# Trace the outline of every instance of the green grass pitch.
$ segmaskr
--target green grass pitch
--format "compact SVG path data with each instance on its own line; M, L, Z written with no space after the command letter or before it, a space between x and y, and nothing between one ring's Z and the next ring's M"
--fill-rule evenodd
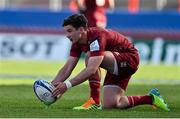
M109 118L114 117L119 118L123 117L142 118L149 118L153 117L156 118L160 117L165 118L169 118L173 117L180 118L180 101L179 97L180 87L180 67L175 65L168 66L162 65L141 65L137 73L133 76L126 93L128 95L143 95L148 93L150 89L155 87L159 89L162 95L171 108L172 112L167 112L158 109L154 110L148 105L139 106L126 110L121 110L117 109L98 111L76 111L72 110L72 107L80 105L89 97L89 89L87 83L78 86L70 89L68 92L63 95L61 99L48 108L47 108L38 100L33 91L32 85L36 78L41 77L45 77L49 82L53 78L59 69L63 64L58 62L39 62L25 61L27 62L19 61L5 61L1 60L0 63L0 118L22 118L34 118L38 117L51 118L69 117L88 118ZM84 63L80 60L80 66L79 64L73 73L72 77L80 71L84 67Z
M180 108L179 104L180 104L179 96L178 92L180 92L180 88L179 85L150 85L146 86L142 85L130 85L127 91L127 95L136 95L147 94L150 88L155 87L159 88L162 94L168 103L170 107L173 110L170 112L166 112L162 110L156 109L158 110L153 110L150 105L139 106L126 110L121 110L117 109L98 111L76 111L72 110L72 107L82 104L88 97L88 86L86 85L81 85L70 90L62 96L60 100L59 100L48 108L45 107L35 96L33 92L32 87L31 85L8 85L4 86L0 86L0 91L1 89L0 96L0 108L0 117L3 118L7 117L9 118L16 117L21 118L19 117L30 118L28 117L34 118L39 117L45 118L49 117L54 118L66 117L66 118L70 117L87 118L94 118L92 117L101 118L105 117L108 118L114 117L118 118L123 117L129 118L127 117L142 117L140 118L149 117L155 117L153 118L162 117L180 117Z

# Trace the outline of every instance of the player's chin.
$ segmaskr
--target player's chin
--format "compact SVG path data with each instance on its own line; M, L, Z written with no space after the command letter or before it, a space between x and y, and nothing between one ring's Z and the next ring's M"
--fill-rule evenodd
M77 40L72 40L72 42L73 44L77 42Z
M72 38L70 38L68 39L72 42L73 41Z

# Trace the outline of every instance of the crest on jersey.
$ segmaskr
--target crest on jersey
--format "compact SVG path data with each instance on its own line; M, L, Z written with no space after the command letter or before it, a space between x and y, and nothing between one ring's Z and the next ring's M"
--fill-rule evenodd
M93 41L90 45L90 51L99 51L99 45L98 40Z

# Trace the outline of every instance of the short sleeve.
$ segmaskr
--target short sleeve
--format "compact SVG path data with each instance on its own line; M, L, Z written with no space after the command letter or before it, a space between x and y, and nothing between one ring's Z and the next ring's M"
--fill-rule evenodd
M95 39L91 41L90 46L89 44L90 50L90 57L93 56L103 56L104 54L106 44L106 40L104 35L103 34L101 35Z

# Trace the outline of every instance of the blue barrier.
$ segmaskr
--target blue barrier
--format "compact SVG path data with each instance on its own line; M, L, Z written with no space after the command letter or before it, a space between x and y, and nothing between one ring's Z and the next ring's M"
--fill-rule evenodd
M0 24L1 26L18 27L40 27L44 28L48 27L53 28L59 28L59 27L61 24L63 19L71 14L70 12L57 12L43 11L25 10L21 11L13 10L3 10L5 11L0 11Z
M125 12L120 12L118 13L108 14L108 27L113 28L128 29L126 28L138 29L136 28L147 29L169 29L180 30L180 14L177 12L141 12L137 14L132 14Z
M177 30L180 30L180 14L177 12L141 12L137 14L131 14L127 12L117 12L113 13L107 13L108 21L107 27L112 28L118 28L122 29L131 28L136 28L161 29L161 28L165 29L169 28ZM18 27L25 26L30 27L28 26L44 27L48 27L59 28L60 24L61 24L63 19L71 14L73 14L69 11L56 12L44 11L24 10L23 11L13 10L3 10L5 11L0 11L0 25L13 26Z
M151 35L158 33L168 35L166 34L171 34L171 35L180 37L180 15L179 13L174 11L154 12L140 12L137 14L131 14L127 12L121 11L116 11L112 13L107 13L107 20L108 18L107 28L116 29L126 34L134 34L138 37L138 34L143 35L147 35L147 33ZM30 28L43 29L49 29L62 30L61 23L62 23L64 18L72 14L70 11L66 10L59 12L54 12L43 10L12 10L8 9L10 10L1 10L0 13L0 26L1 32L3 28L4 29L16 28L21 29L21 28L26 29Z

